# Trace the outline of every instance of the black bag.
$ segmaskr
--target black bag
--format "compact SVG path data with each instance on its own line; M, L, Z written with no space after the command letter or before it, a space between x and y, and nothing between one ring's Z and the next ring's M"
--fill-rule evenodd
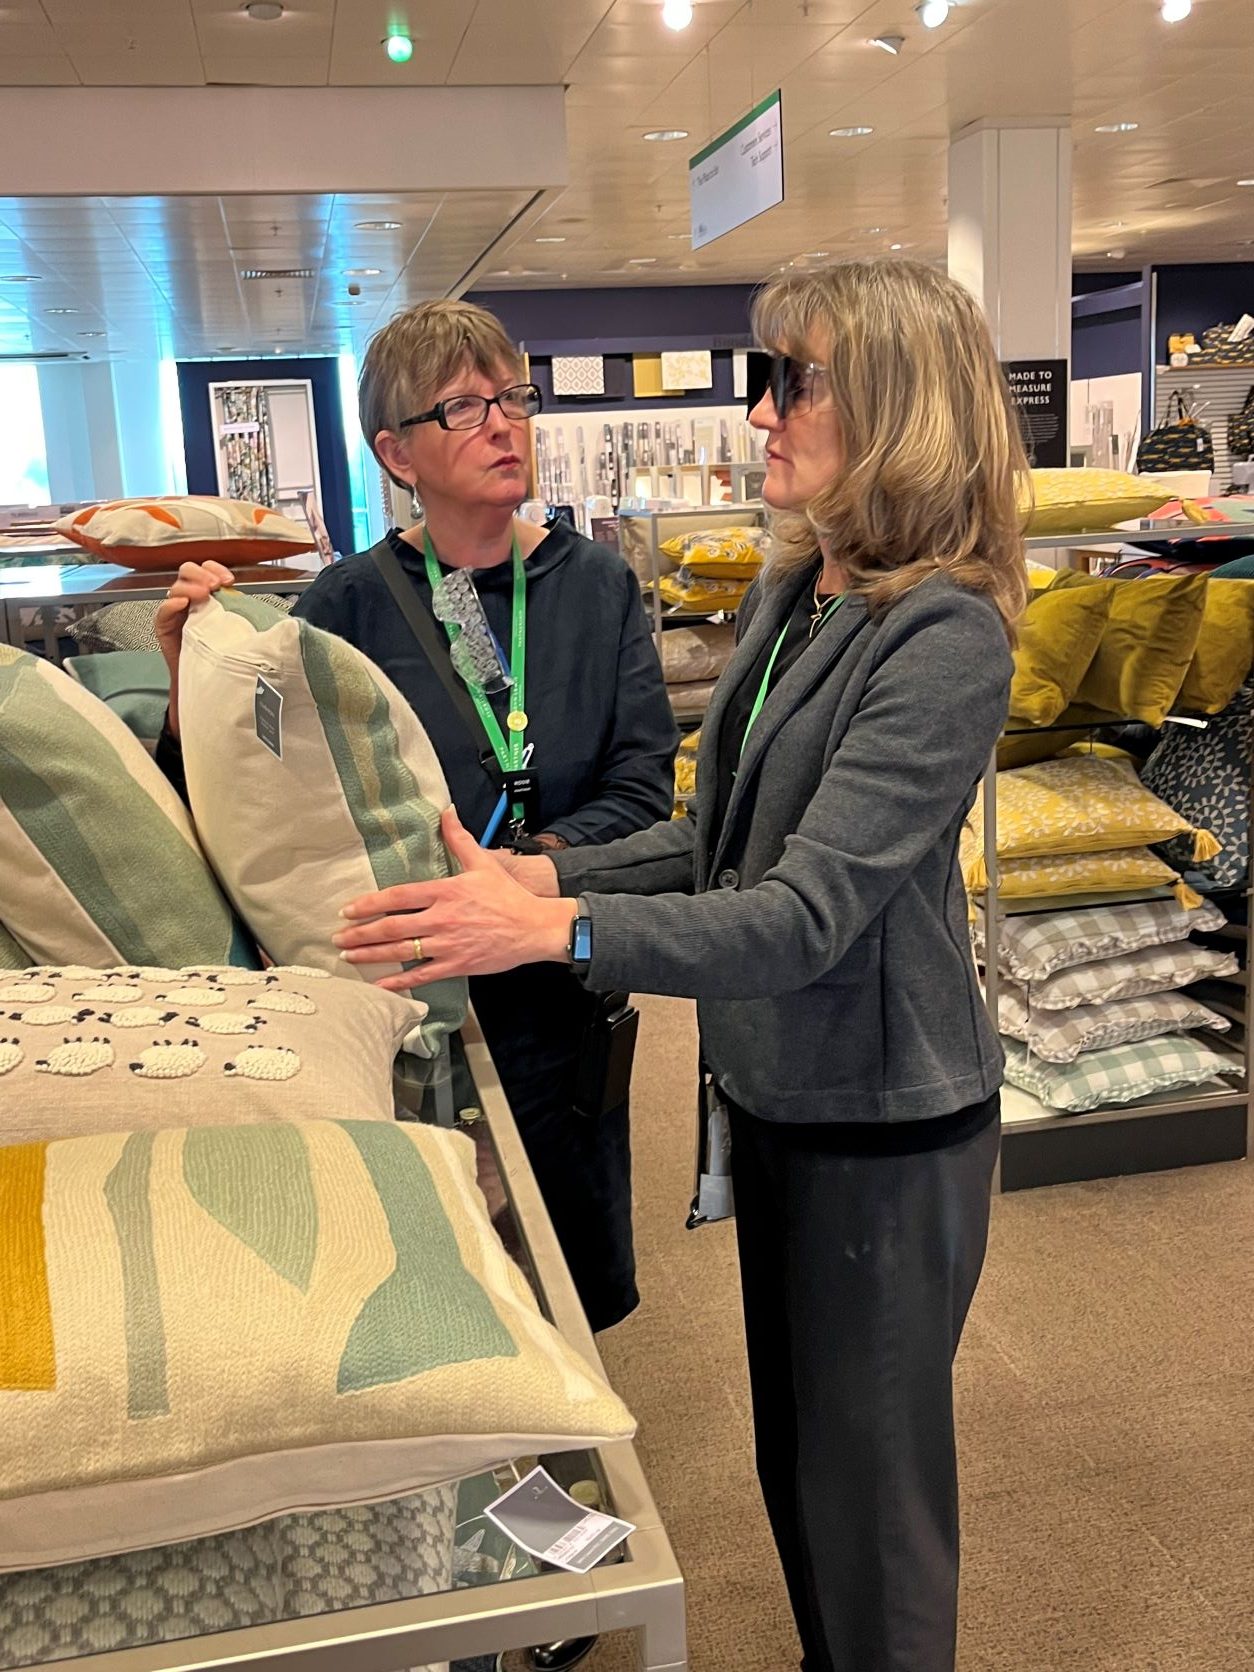
M1137 452L1136 466L1137 472L1149 474L1189 470L1214 470L1215 460L1213 441L1210 432L1201 426L1192 415L1183 394L1177 390L1169 397L1166 420L1144 437Z
M1254 385L1248 392L1241 410L1236 414L1229 416L1227 421L1229 453L1231 461L1243 461L1254 458Z

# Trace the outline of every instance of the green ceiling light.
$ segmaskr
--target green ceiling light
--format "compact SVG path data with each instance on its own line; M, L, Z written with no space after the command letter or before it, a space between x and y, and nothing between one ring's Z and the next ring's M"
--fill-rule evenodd
M409 62L413 54L413 40L407 35L395 32L390 34L383 40L383 45L388 57L393 63L400 64Z

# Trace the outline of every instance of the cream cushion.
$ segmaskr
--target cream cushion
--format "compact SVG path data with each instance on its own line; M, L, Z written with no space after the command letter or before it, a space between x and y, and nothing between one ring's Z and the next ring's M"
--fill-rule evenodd
M448 877L450 869L438 822L450 799L438 759L415 713L388 678L352 645L303 621L279 615L259 600L228 591L199 605L187 620L180 663L180 723L186 782L200 838L240 915L275 962L315 966L344 977L371 981L400 970L397 964L362 966L341 961L331 939L343 925L338 912L349 900L396 884ZM466 982L449 980L422 990L430 1011L423 1039L430 1051L465 1018ZM281 704L274 753L259 733L257 694L267 688Z
M37 967L0 980L0 1145L101 1132L212 1124L324 1118L330 1115L389 1120L393 1112L393 1061L426 1016L423 1004L361 983L338 981L313 968L259 971L206 967L177 971L123 967L105 971Z
M76 1559L213 1534L280 1515L399 1496L529 1455L608 1444L633 1434L632 1418L601 1377L541 1316L529 1288L492 1229L475 1180L474 1145L458 1133L385 1121L327 1121L110 1134L0 1149L0 1571Z

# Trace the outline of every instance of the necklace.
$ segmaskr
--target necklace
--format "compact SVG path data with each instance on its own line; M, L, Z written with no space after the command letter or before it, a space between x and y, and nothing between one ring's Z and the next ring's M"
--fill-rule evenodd
M808 637L812 640L819 627L834 607L840 603L843 595L839 594L820 600L819 588L822 582L822 572L816 579L812 594L814 608L811 616Z

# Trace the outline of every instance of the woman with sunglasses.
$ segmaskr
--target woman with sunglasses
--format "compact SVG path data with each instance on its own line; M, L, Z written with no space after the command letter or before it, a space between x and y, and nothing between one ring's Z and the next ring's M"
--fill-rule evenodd
M414 495L416 525L323 571L300 598L293 613L354 643L385 671L413 705L434 745L463 824L479 839L513 844L522 836L551 851L607 842L648 827L671 810L676 732L638 585L620 557L561 522L547 530L514 515L529 491L529 421L540 409L540 392L525 380L520 354L495 316L466 301L434 301L406 310L372 338L358 385L362 431L388 477ZM550 963L472 982L472 999L590 1323L598 1331L622 1320L638 1304L632 1234L629 1123L626 1101L596 1115L575 1112L575 1069L598 1003L570 970ZM445 576L468 571L514 682L506 691L465 690L456 703L445 628L433 618ZM175 673L186 606L231 580L223 567L185 565L158 620L159 636ZM384 566L431 618L441 670L424 650L385 579ZM530 792L503 796L504 777L526 764ZM177 702L172 695L169 730L177 735ZM174 766L169 739L161 759Z
M958 861L959 837L1007 714L1013 630L1027 593L1016 486L1025 456L986 325L972 297L924 264L855 262L769 284L754 303L755 334L775 357L770 386L750 418L767 435L765 499L776 512L773 555L742 614L740 643L702 726L696 820L673 821L599 849L498 862L480 854L446 814L446 834L466 869L452 881L401 886L349 905L362 922L335 937L351 958L378 962L420 934L428 961L389 988L546 959L571 966L593 985L697 997L706 1059L731 1116L733 1173L759 1474L810 1672L953 1672L956 1635L959 1509L950 1368L984 1260L1003 1059L978 989Z

